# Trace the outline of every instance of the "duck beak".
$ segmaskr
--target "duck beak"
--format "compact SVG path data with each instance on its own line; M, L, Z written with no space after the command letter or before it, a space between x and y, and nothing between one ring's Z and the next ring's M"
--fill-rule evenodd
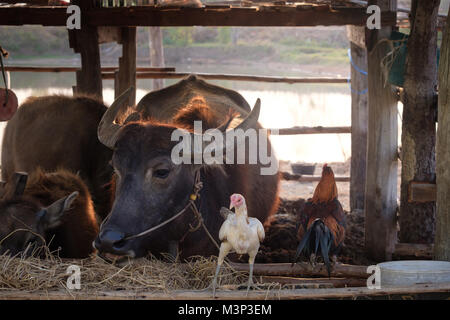
M229 210L230 208L230 211L233 207L234 209L234 205L233 202L230 202Z

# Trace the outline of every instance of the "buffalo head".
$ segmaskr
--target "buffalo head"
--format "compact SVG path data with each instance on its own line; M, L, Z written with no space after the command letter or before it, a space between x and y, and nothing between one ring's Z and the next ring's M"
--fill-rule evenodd
M64 214L68 212L72 203L78 197L78 192L74 192L67 196L58 200L46 207L41 206L39 202L34 199L23 196L27 180L27 174L16 174L11 185L5 187L5 191L0 202L0 216L2 223L0 226L0 254L8 253L13 255L23 251L29 248L38 247L45 244L45 236L46 232L60 225ZM30 249L25 253L30 254Z
M133 236L160 224L178 213L187 205L194 186L196 173L204 165L180 163L175 163L171 156L172 150L180 142L171 140L173 132L181 128L174 124L163 124L152 121L127 121L122 125L114 123L122 104L129 99L130 88L112 104L101 120L98 130L98 137L101 142L113 150L112 164L115 172L115 199L111 213L101 226L100 232L94 244L101 254L107 253L120 256L139 257L144 255L149 251L156 254L167 251L169 241L178 241L188 232L190 223L194 223L193 214L187 213L182 215L169 224L147 235L140 237ZM235 129L245 130L256 127L260 109L259 99L252 111ZM185 130L184 132L191 141L203 141L196 132ZM195 158L203 151L193 147L187 151L189 157ZM226 135L226 125L219 127L221 134ZM136 119L140 118L132 114L129 118ZM228 147L228 142L223 145L224 149ZM189 145L194 146L194 142Z

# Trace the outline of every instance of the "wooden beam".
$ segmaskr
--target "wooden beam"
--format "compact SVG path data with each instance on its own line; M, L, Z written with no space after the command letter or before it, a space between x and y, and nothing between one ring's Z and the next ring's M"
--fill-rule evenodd
M398 146L397 99L389 84L385 85L385 81L380 64L382 60L390 50L388 44L378 42L384 39L388 39L392 31L390 27L385 27L378 30L370 30L367 35L368 61L368 135L365 198L365 245L368 255L373 259L379 261L391 260L397 238L396 220L397 204L397 150ZM379 5L382 12L395 8L396 0L374 0L369 3Z
M266 129L273 135L285 135L308 134L345 134L352 133L352 127L324 127L320 126L314 127L303 127L297 126L292 128ZM272 131L278 132L276 133Z
M150 65L153 67L162 67L165 65L164 54L162 31L160 27L149 27L149 47ZM158 90L164 88L164 79L154 79L152 82L152 90Z
M321 176L311 176L305 175L291 174L287 172L280 172L281 176L282 179L288 181L309 182L317 182L321 180ZM335 181L338 182L350 182L350 177L346 176L335 176Z
M397 243L395 247L395 250L394 255L400 257L409 257L413 256L419 258L428 259L432 259L433 245L428 244L424 244L402 243Z
M336 288L324 289L307 289L279 290L279 288L274 288L271 290L250 290L247 295L246 290L222 290L219 288L216 293L216 300L240 300L295 299L356 299L360 298L365 299L369 297L384 297L388 298L395 296L409 298L415 295L424 295L434 293L442 293L442 299L450 298L450 283L444 283L440 284L419 284L411 286L397 287L392 287L384 286L380 289L369 289L365 287ZM52 290L28 292L21 290L2 290L0 293L0 300L110 300L181 300L211 300L213 293L209 290L154 290L146 292L142 292L119 290L102 290L92 291L74 290L70 292L67 290Z
M69 42L72 49L81 55L81 70L76 72L76 81L77 85L74 89L75 93L90 94L102 99L102 85L100 57L98 38L97 28L88 24L85 15L81 14L81 29L69 30ZM92 2L88 1L74 0L73 4L80 6L81 12L88 12L92 7Z
M315 288L312 286L321 286L319 287L327 286L331 288L356 287L362 287L366 285L367 280L362 278L361 279L357 278L300 278L277 276L263 276L257 278L262 280L263 283L278 283L282 285L289 285L293 287L300 286L310 287Z
M351 137L351 164L350 205L351 210L363 210L365 198L366 166L367 144L368 118L368 80L367 73L368 69L367 60L367 51L365 45L365 32L364 27L357 27L351 26L347 28L347 34L349 34L350 43L351 65L350 63L351 73L351 96L352 100L351 113L352 136Z
M408 187L408 202L412 203L413 202L419 203L434 202L436 201L436 193L437 191L436 184L434 183L421 182L411 181Z
M437 86L437 39L438 33L436 27L437 18L440 0L417 1L413 0L412 5L414 9L412 13L413 22L407 45L407 52L402 99L403 103L401 149L401 188L399 218L399 241L407 243L433 243L435 232L435 215L436 207L434 202L432 190L417 185L416 181L425 182L434 182L436 178L436 157L435 153L436 137L436 102L435 98ZM417 201L412 200L413 192L417 192Z
M448 14L447 21L441 47L441 58L439 64L439 87L438 110L438 128L437 133L436 156L437 160L436 167L437 198L436 205L436 232L433 255L434 259L450 261L450 14Z
M131 27L129 28L122 28L121 36L122 50L122 57L119 58L119 70L115 74L115 99L119 96L126 90L133 85L134 90L130 97L128 104L132 106L135 104L136 94L136 27Z
M365 25L368 17L365 8L347 8L331 9L327 6L301 6L234 7L230 8L211 7L193 8L176 8L145 6L98 8L93 8L87 11L83 11L87 24L91 26L117 26L121 27L130 26L313 26L322 25L326 26L337 25ZM0 8L0 25L9 25L39 24L49 26L65 26L67 18L66 7L23 7L5 6ZM396 24L396 16L394 12L384 12L381 16L381 23L385 26L391 26Z
M117 27L103 26L99 26L98 29L98 39L100 44L114 42L121 43L121 37L122 33L121 32L121 28Z
M347 26L346 30L348 41L360 47L361 48L366 48L365 29L365 27L355 26Z
M173 8L162 9L151 7L133 7L133 10L124 11L119 8L98 9L88 13L93 24L102 25L115 25L122 26L126 25L145 26L192 26L196 25L203 26L313 26L322 25L326 26L335 25L365 25L368 16L364 8L347 8L332 10L322 8L318 9L312 7L302 10L301 8L281 6L281 10L276 6L269 7L233 8L185 8L181 9ZM382 25L395 25L396 21L394 13L386 13L382 18Z
M315 268L312 268L310 263L304 262L298 262L293 267L291 263L282 263L262 264L254 263L254 275L273 276L324 276L328 277L328 273L324 264L317 264ZM367 266L361 266L341 264L337 263L334 267L331 273L331 277L341 277L368 278L369 274L367 272ZM230 263L230 266L236 271L240 271L249 272L249 265L244 263Z
M13 66L5 66L5 71L18 72L56 72L54 73L63 72L76 72L82 69L79 67L64 67L60 66L50 67L45 67ZM144 72L174 72L176 68L172 67L163 67L159 68L149 67L137 67L135 71ZM115 67L101 67L101 71L106 73L109 72L111 73L117 71L119 68L119 66ZM107 75L108 80L114 77L111 75Z
M284 83L292 84L299 83L331 83L340 84L347 83L350 81L345 78L333 78L329 77L311 78L276 77L266 76L239 75L235 74L222 74L200 73L196 73L197 76L206 80L225 80L242 81L261 82ZM185 78L193 73L172 72L174 73L160 72L140 72L136 74L137 79L156 79L160 78L169 79L176 79ZM115 77L111 74L104 75L104 79L112 79Z
M66 12L67 8L65 7L32 7L0 6L0 25L32 25L55 26L66 26L68 17Z

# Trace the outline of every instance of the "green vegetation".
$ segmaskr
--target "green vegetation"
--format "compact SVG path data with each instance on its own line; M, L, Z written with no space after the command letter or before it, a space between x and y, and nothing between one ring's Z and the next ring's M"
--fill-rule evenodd
M208 63L240 63L277 62L297 64L312 64L339 65L347 62L346 53L348 43L345 32L345 28L320 28L320 31L312 28L240 28L222 27L218 28L206 27L174 27L172 28L163 28L163 41L165 49L167 64L182 63L187 60L199 62L208 61ZM64 28L33 26L23 27L0 27L0 44L9 51L13 60L64 58L77 58L69 46L67 30ZM148 28L138 28L138 59L148 59ZM113 44L104 44L102 48L102 62L115 62L120 53L120 48Z

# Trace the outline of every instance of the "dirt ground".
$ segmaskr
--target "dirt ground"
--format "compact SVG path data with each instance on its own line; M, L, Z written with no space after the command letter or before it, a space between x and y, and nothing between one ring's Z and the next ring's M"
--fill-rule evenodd
M293 261L298 243L296 236L297 219L302 212L304 206L305 200L311 197L318 182L301 183L294 181L282 181L280 193L280 206L269 227L266 227L266 237L261 246L260 252L256 258L256 261L262 263L285 263ZM338 198L347 214L346 229L346 235L344 244L338 257L338 261L342 263L361 265L369 265L373 263L366 256L364 250L364 213L361 211L349 212L349 182L337 182L338 192ZM343 163L329 163L333 170L336 176L350 176L350 160ZM280 170L292 173L289 162L280 162ZM316 164L314 175L321 175L321 172L323 164Z
M297 218L302 212L304 206L305 200L301 198L294 200L281 200L279 209L269 227L266 227L266 237L260 248L260 252L256 258L256 262L263 263L287 263L293 261L298 243L296 236ZM369 265L373 263L366 257L364 250L364 215L362 211L351 213L347 212L346 231L346 235L342 249L338 257L338 261L342 263L360 265Z

